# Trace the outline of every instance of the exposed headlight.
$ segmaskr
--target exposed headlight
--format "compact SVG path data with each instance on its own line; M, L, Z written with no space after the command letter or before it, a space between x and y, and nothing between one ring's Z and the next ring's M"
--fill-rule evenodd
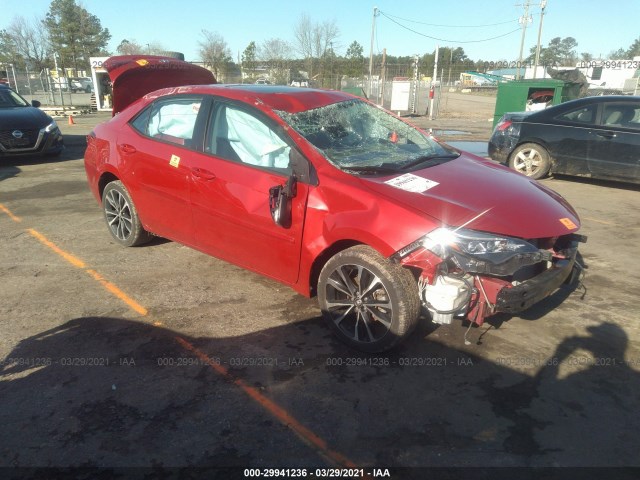
M530 243L520 239L463 229L438 228L424 237L422 243L424 247L442 258L446 258L456 253L497 264L504 262L517 255L539 253L538 248Z
M58 129L58 126L54 119L47 127L44 128L45 132L50 133Z

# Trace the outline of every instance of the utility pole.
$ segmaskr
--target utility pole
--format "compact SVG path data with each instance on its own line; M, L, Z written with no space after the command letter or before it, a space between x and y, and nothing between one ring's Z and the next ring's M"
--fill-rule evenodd
M375 21L377 14L378 8L374 6L373 10L372 27L371 36L370 51L369 74L369 90L368 94L370 99L372 95L372 85L373 79L372 81L373 69L373 53L375 33Z
M520 48L519 59L517 67L516 81L521 78L521 69L523 61L523 53L525 37L526 29L527 25L530 21L529 14L530 0L526 0L524 7L524 15L520 18L520 22L522 25L522 32Z
M64 110L64 101L62 88L63 88L59 71L57 59L58 59L58 53L54 52L53 57L54 55L54 61L56 73L56 84L58 85L60 96L61 104Z
M383 48L382 64L381 67L380 79L381 89L380 87L379 101L378 105L383 106L384 104L384 93L386 82L386 48Z
M544 14L547 0L541 0L540 6L541 8L541 14L539 27L537 43L535 60L533 78L535 79L537 75L537 69L539 64L539 60L541 47L541 35L542 31Z
M433 77L431 87L431 91L435 91L435 87L437 76L438 59L439 53L439 45L437 45L435 52L434 70ZM430 120L434 120L434 114L433 110L434 106L434 99L431 95L430 102L429 112L430 116Z
M416 113L417 99L417 95L419 83L419 71L418 67L419 63L419 56L415 54L414 59L414 72L413 87L413 91L411 101L411 113L414 114Z

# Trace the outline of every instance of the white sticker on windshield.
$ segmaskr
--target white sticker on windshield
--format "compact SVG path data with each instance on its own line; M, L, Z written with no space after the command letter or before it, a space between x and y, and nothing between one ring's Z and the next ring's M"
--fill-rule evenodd
M408 173L386 181L385 183L396 188L411 192L420 193L429 190L440 183L409 173Z

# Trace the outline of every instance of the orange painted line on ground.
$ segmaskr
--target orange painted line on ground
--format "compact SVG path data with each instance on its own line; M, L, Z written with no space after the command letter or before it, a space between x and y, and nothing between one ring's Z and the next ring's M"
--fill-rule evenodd
M63 258L76 268L82 269L107 290L137 313L145 317L148 313L147 309L142 306L130 297L118 287L104 278L96 271L87 267L85 263L80 259L69 253L63 250L40 233L33 229L27 229L28 233L38 240L44 245Z
M290 429L302 440L307 444L311 446L332 463L347 468L357 468L356 464L340 453L330 449L326 442L312 431L303 425L286 410L264 395L257 389L249 385L241 379L237 378L230 374L227 368L213 361L203 352L181 337L176 337L176 340L186 349L190 351L206 364L210 366L214 371L222 376L228 381L241 389L250 397L282 423L282 424Z
M602 224L605 225L614 226L617 224L610 222L601 220L593 218L588 217L584 217L584 220L587 220Z
M326 441L321 438L311 430L303 425L286 410L264 395L257 389L249 385L244 381L232 375L227 368L211 360L206 354L181 337L175 337L177 341L182 347L191 352L208 365L218 374L243 391L252 399L272 415L285 426L292 430L302 441L313 448L330 462L336 465L347 468L357 468L356 464L342 454L329 448ZM143 317L148 315L148 310L126 294L114 284L105 279L96 271L87 267L83 261L60 248L34 229L27 229L28 233L50 249L76 267L82 269L111 293ZM154 325L161 326L163 322L153 321Z
M61 249L56 245L52 242L48 240L45 236L33 229L28 229L27 232L57 254L74 266L78 268L84 269L86 266L84 262L73 255Z
M13 214L8 208L1 204L0 205L0 211L4 212L10 219L17 223L19 223L23 220L21 218Z
M146 316L148 313L147 309L135 301L114 284L105 279L96 271L91 269L84 270L93 278L101 284L106 289L136 312L142 316Z

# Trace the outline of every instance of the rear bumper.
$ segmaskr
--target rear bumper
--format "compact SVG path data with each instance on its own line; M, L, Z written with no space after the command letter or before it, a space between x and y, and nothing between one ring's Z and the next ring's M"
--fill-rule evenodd
M517 138L504 135L494 135L490 140L488 146L488 156L495 161L496 161L505 165L508 161L509 156L515 147L517 142Z
M575 269L579 268L575 262L577 250L577 244L566 251L567 255L566 258L556 261L553 266L539 275L515 286L502 288L498 293L496 300L496 312L517 313L525 310L552 294L556 290L567 280Z

